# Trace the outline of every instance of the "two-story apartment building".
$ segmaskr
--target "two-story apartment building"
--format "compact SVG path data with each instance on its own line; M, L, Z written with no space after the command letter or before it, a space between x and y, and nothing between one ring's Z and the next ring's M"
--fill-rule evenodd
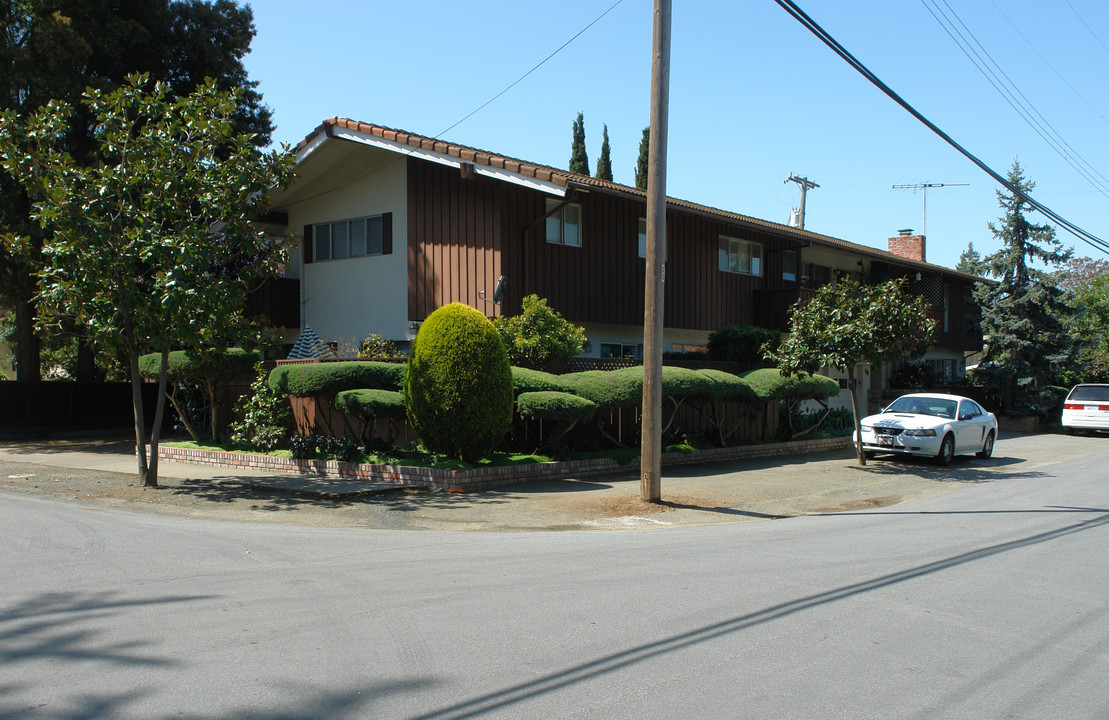
M491 315L517 313L523 297L534 292L588 333L587 356L636 356L641 352L644 296L646 193L641 190L452 143L346 119L332 117L317 128L296 148L298 173L292 186L274 194L274 213L302 238L287 271L285 291L299 293L300 326L308 324L327 342L356 341L373 332L403 344L411 340L423 319L438 307L458 300ZM966 312L975 277L925 262L923 236L892 237L886 251L682 200L668 199L664 337L666 351L704 347L710 332L736 322L786 331L789 307L821 284L849 275L863 280L909 277L914 290L931 300L939 330L930 360L949 376L962 375L964 354L981 346ZM502 276L505 288L500 305L489 303Z

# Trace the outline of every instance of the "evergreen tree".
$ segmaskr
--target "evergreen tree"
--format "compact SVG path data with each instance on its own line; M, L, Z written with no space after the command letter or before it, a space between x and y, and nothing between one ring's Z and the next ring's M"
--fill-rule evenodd
M585 143L585 131L584 126L583 113L579 112L576 119L573 124L573 132L571 152L569 167L570 172L588 176L590 174L588 158Z
M609 137L607 131L607 123L603 127L603 137L600 155L597 162L595 177L599 179L612 182L613 178L611 165Z
M966 250L961 253L960 257L955 269L961 272L977 275L981 275L986 272L985 267L980 254L974 249L973 242L969 242Z
M635 187L642 190L647 190L649 153L649 127L644 128L639 148L639 154L635 170Z
M1052 387L1072 364L1076 353L1075 344L1063 323L1069 312L1061 290L1050 272L1037 268L1034 263L1053 268L1070 259L1071 250L1063 248L1052 226L1033 224L1024 215L1032 207L1025 198L1036 185L1025 178L1019 162L1014 162L1007 179L1021 194L997 191L999 203L1004 212L998 223L988 223L989 229L1003 246L982 260L983 270L998 282L976 284L974 297L981 310L981 324L987 353L975 375L1001 403L1003 413L1013 415L1042 415L1058 400Z

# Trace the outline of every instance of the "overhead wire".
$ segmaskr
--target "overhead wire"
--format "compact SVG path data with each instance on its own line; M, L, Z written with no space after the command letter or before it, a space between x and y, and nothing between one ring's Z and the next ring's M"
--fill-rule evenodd
M1009 181L964 147L917 110L856 58L809 16L792 0L774 0L778 5L813 34L866 79L948 144L1013 194L1082 241L1102 252L1109 253L1109 243L1068 220L1036 200L1029 194Z
M976 68L1023 120L1058 154L1077 172L1101 193L1109 197L1109 180L1073 148L1035 106L994 59L950 5L944 0L938 0L947 8L946 12L937 4L937 0L920 0L924 6Z
M472 111L442 131L430 138L434 140L440 140L442 136L467 120L504 95L529 76L552 59L621 4L625 0L616 0L615 2L552 52L495 95ZM367 172L328 190L288 203L292 205L298 204L324 196L379 172L410 156L416 152L417 148L413 148L389 162L374 168Z

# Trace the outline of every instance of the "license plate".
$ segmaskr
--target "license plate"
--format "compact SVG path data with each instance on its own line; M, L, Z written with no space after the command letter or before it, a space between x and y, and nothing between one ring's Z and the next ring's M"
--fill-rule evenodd
M894 440L893 436L885 435L880 435L876 437L877 441L877 444L881 446L887 446L892 447L894 444Z

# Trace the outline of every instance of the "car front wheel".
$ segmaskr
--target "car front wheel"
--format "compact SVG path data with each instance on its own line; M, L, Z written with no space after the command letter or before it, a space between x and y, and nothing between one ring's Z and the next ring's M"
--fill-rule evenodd
M938 463L945 466L950 464L954 456L954 440L953 435L949 434L944 437L936 459Z
M982 449L976 453L977 457L981 459L989 459L992 455L995 439L994 433L991 430L986 437Z

